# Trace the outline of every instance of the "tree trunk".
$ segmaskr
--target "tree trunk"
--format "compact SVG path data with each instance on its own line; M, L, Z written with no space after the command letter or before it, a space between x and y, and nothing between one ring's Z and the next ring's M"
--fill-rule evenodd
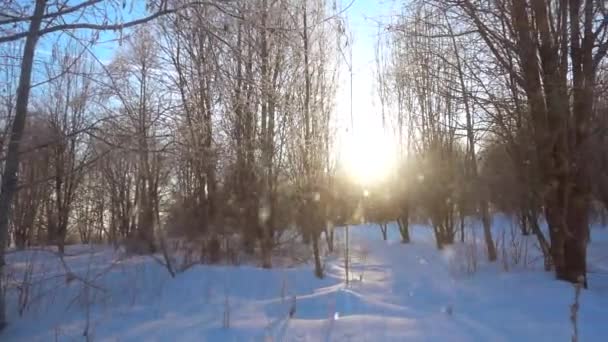
M145 253L153 253L156 251L156 247L154 239L154 213L148 192L144 185L142 187L142 193L140 199L140 206L138 214L137 231L137 238L142 245L141 245L144 249L138 252Z
M381 223L379 224L382 235L384 241L387 241L387 224L385 223Z
M459 216L460 220L460 242L463 243L464 243L465 239L465 218L464 214L461 209Z
M272 248L272 241L271 243L269 236L268 238L264 233L260 243L261 247L262 267L268 269L272 268L271 252Z
M401 242L404 243L408 243L411 241L409 231L409 217L405 216L405 217L400 218L397 220L399 225L399 229L401 237Z
M486 201L482 201L482 221L484 233L484 237L487 249L488 257L489 261L497 261L497 254L494 242L492 238L491 227L491 222L492 220L488 212L488 205Z
M566 220L567 210L563 202L565 198L563 190L563 181L562 183L555 181L550 187L545 199L545 215L549 229L549 235L551 243L551 256L557 278L566 280L563 273L565 262L565 235L567 231L567 224Z
M57 246L59 252L62 256L64 254L66 237L67 237L67 231L69 212L68 213L69 204L59 210L58 213L58 219L56 228L57 228L55 237L55 243Z
M8 222L11 210L11 203L14 195L17 189L17 172L19 164L19 148L21 141L22 135L25 125L28 107L34 56L43 14L46 6L46 0L36 0L34 12L30 24L24 48L21 70L17 94L15 112L5 164L0 191L0 289L2 286L1 282L3 278L4 266L4 252L7 244L8 232ZM7 325L4 293L0 293L0 331Z
M455 234L456 232L454 226L454 212L453 208L449 207L448 206L445 221L445 236L444 234L445 240L443 241L447 244L451 244L450 245L454 243Z
M527 236L530 234L530 222L528 221L528 217L526 213L527 210L525 208L521 208L519 214L520 226L522 234L522 235Z
M334 252L334 231L333 226L329 227L326 227L325 231L325 235L326 241L328 248L329 252L332 253Z
M315 276L320 279L324 277L319 248L319 235L317 234L313 234L312 241L313 252L315 264Z
M586 250L588 241L589 221L589 202L585 193L575 186L568 201L568 207L566 220L567 228L563 235L563 264L556 265L556 272L557 278L568 281L572 283L582 283L585 288L587 288L586 269Z
M436 224L433 224L433 228L435 236L436 243L437 249L442 250L443 248L443 239L442 228L437 226Z
M551 247L545 237L539 226L538 222L537 217L531 210L527 215L527 220L529 224L530 229L536 236L540 246L542 252L544 257L544 267L545 271L550 271L552 266L552 262Z

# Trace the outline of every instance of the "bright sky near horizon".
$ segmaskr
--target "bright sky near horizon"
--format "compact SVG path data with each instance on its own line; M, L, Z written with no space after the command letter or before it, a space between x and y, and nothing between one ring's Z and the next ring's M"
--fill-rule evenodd
M376 74L375 47L380 31L379 23L387 23L395 9L400 7L403 1L395 0L355 0L347 12L348 23L353 39L352 51L353 73L353 96L352 100L353 112L352 125L354 129L351 129L350 105L350 74L346 62L342 66L336 104L336 111L338 118L338 147L339 159L351 174L362 183L372 183L380 180L389 174L396 158L395 151L396 146L389 128L382 127L382 120L376 90ZM352 0L343 0L343 6L347 6Z

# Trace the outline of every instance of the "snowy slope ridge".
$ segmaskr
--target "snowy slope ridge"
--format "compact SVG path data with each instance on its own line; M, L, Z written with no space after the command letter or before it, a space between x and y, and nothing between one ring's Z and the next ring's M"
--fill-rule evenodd
M351 284L345 288L342 255L327 257L325 280L314 279L311 266L266 270L249 266L195 266L173 279L158 262L148 257L134 257L122 260L109 248L97 246L73 246L67 250L66 264L75 273L74 277L66 277L64 268L53 255L44 251L11 252L8 259L14 277L21 279L25 276L31 284L28 295L23 290L9 292L9 313L12 322L0 338L4 341L371 341L569 341L572 331L569 315L574 293L572 285L554 280L551 273L543 272L532 237L519 239L525 248L506 248L502 261L492 265L486 263L482 244L458 244L443 251L437 251L429 228L415 225L412 229L412 244L400 244L396 227L390 227L389 241L383 241L376 225L351 226L352 257ZM595 227L589 251L590 289L582 292L579 319L579 341L604 341L608 333L608 230ZM496 226L498 243L510 246L514 242ZM19 302L27 295L31 304L19 319ZM478 264L473 268L471 261L476 252ZM35 269L28 268L30 260L37 260Z

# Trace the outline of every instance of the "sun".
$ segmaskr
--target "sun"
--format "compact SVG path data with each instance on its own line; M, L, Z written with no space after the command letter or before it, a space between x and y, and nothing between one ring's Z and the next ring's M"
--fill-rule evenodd
M344 64L340 74L341 80L337 94L334 122L337 128L337 143L334 150L339 155L338 162L354 182L366 187L382 182L393 174L396 168L399 148L387 114L386 121L382 117L382 108L376 100L375 77L372 71L374 66L368 61L373 60L373 56L365 56L360 53L356 53L354 61L355 67L350 71Z
M373 125L366 125L353 132L345 134L341 150L341 162L344 167L353 180L362 185L372 185L382 181L389 177L395 168L395 145L390 136L382 129Z

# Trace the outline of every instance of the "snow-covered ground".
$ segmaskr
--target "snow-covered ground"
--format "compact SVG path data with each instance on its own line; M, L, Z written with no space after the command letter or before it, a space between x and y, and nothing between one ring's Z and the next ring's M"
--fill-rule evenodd
M371 224L351 227L352 282L346 287L342 254L327 257L325 280L315 279L310 265L267 270L249 266L215 266L197 265L172 278L163 266L149 257L118 258L111 248L96 246L75 246L68 249L67 266L74 271L77 278L65 276L64 268L53 255L43 251L12 252L8 258L15 277L28 278L28 289L9 293L10 324L0 337L2 341L127 341L488 341L569 341L571 336L570 308L575 292L572 285L554 280L552 274L543 271L533 237L523 238L517 234L511 235L508 222L504 218L495 220L496 237L499 241L500 262L486 264L483 245L469 241L438 252L429 227L413 225L411 244L400 244L396 226L390 226L389 241L382 241L379 229ZM608 228L594 228L589 253L590 274L589 289L581 292L579 318L579 341L605 341L608 331ZM19 318L19 292L24 299L26 292L31 304ZM343 229L339 229L339 244L343 244ZM35 268L27 272L32 260L36 260Z

